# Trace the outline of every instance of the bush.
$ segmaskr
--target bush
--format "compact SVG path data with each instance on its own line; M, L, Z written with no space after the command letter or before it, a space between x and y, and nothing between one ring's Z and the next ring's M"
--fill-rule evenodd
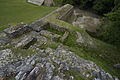
M114 6L114 0L54 0L55 2L56 3L62 5L67 4L71 4L79 7L80 8L84 9L88 8L92 8L93 9L99 14L103 14L108 12L111 11ZM115 3L117 2L116 0Z
M106 26L108 27L104 30L104 29L101 30L103 31L100 31L100 33L99 37L102 37L102 41L103 40L107 42L120 47L120 7L115 11L104 15L106 16L103 20L104 20L108 23L106 23L103 21L102 24L103 24L102 27L103 28Z
M93 4L93 8L98 14L102 14L110 12L114 6L114 0L95 0Z
M93 4L92 5L93 1L94 0L73 0L76 2L74 4L79 6L81 8L90 8Z

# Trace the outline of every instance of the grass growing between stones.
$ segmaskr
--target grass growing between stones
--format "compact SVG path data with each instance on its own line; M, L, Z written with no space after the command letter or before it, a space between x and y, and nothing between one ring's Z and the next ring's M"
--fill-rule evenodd
M74 77L74 80L93 80L91 79L83 77L85 76L80 76L80 74L76 71L68 71L70 70L66 71L68 70L64 71L64 73L66 76L65 75L66 79L68 79L69 80L71 75L72 76Z
M89 48L86 46L81 46L83 45L79 46L76 42L77 36L75 32L74 31L77 31L75 30L77 29L72 29L73 31L71 31L69 35L64 41L62 44L66 46L67 46L68 49L75 53L79 56L87 60L90 60L94 62L107 72L108 72L113 75L115 75L119 77L119 70L115 70L117 69L113 68L113 65L120 61L119 56L120 58L119 51L117 50L118 49L113 46L100 41L93 38L97 44L95 45L97 45L97 49L93 49ZM52 46L51 48L53 47L55 50L57 47L58 46L54 44L58 44L58 45L62 42L58 41L56 43L47 45L48 46L41 46L45 48ZM77 30L81 33L84 34L84 37L89 37L89 36L86 32ZM54 29L50 29L51 32L55 32L55 30ZM49 31L49 28L48 29Z
M62 43L56 42L58 43L54 42L51 42L50 40L50 42L41 46L40 45L40 49L45 49L49 47L55 49Z
M44 29L54 33L62 36L64 33L65 32L61 32L52 28L53 27L50 27L49 23L48 25L44 27Z
M93 49L83 45L83 46L81 45L80 47L76 42L76 35L77 34L73 33L69 35L67 39L62 43L67 46L68 46L69 49L74 52L81 57L85 59L90 60L94 62L103 69L107 72L108 72L113 75L116 75L119 79L120 70L117 69L113 67L113 65L119 63L120 61L119 57L120 57L119 51L120 52L117 48L111 45L105 43L101 41L97 40L93 38L92 39L97 47L95 48L93 48ZM87 37L89 38L90 36L83 30L77 27L73 26L70 24L66 22L56 19L56 17L59 17L61 13L62 12L58 13L60 12L55 12L55 13L47 17L47 19L44 19L47 21L51 23L53 23L61 26L62 27L66 28L70 31L80 32L85 38Z
M12 48L12 50L14 54L16 57L21 57L19 56L25 57L30 56L39 52L39 50L33 49L26 49L16 48Z
M118 69L117 71L114 67L113 69L113 65L119 62L120 61L119 56L120 58L119 51L117 49L110 45L102 42L99 42L97 43L102 46L98 46L98 48L96 50L92 49L87 48L89 47L80 46L75 42L76 40L75 33L71 33L68 37L63 43L63 44L68 46L68 50L69 49L73 52L75 53L79 56L87 60L90 60L94 62L107 72L108 72L113 75L115 75L119 77L118 73L119 74L120 73Z
M9 0L0 0L0 31L5 30L3 29L7 28L7 24L11 24L14 25L18 23L23 22L28 24L34 22L34 21L39 19L43 17L49 13L57 8L58 7L53 7L39 6L33 5L29 3L27 3L27 0L11 0L13 1Z

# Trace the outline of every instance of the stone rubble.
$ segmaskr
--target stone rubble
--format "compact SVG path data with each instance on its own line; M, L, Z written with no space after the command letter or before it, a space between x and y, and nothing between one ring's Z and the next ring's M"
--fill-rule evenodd
M9 73L9 71L13 73L16 73L15 78L17 80L40 80L38 79L47 80L52 80L50 79L57 80L65 80L67 79L59 76L57 75L62 74L64 74L65 77L67 75L63 72L66 71L76 71L78 74L87 78L89 78L93 76L97 76L92 80L116 80L108 73L106 73L102 70L95 64L91 61L85 60L81 58L74 53L65 48L65 47L61 45L55 50L50 48L46 48L48 49L42 51L42 50L36 54L22 60L17 60L17 64L16 62L9 63L9 65L4 67L4 70L5 68L7 69L6 73ZM1 54L7 53L5 54L11 54L11 51L9 50L4 50L0 52L2 53ZM0 67L0 77L5 74L3 70L1 70L3 67L2 68ZM69 78L69 80L74 80L74 76L72 75L70 75ZM14 67L11 67L12 66ZM12 68L14 69L11 69Z
M6 50L1 50L0 53L0 67L2 67L6 64L8 64L8 62L13 56L12 51L9 49L4 49Z

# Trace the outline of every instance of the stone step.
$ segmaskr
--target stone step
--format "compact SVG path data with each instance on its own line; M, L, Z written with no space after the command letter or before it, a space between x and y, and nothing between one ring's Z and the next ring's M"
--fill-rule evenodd
M26 24L22 25L20 25L19 28L14 29L14 27L12 27L8 28L3 31L6 35L7 33L7 37L8 36L11 38L15 38L27 32L30 32L31 30L31 28Z
M40 33L40 35L44 36L54 41L57 40L59 40L61 36L61 35L56 34L52 32L45 30L41 30Z
M24 44L22 45L22 49L27 49L37 41L37 38L33 38L29 40L26 40Z

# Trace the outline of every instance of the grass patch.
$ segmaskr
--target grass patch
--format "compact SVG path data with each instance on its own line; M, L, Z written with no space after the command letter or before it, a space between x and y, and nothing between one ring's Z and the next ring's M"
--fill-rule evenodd
M18 57L20 56L25 57L33 55L31 54L37 54L35 53L39 52L39 50L31 49L26 49L16 48L12 48L12 50L15 56Z
M64 77L68 80L69 80L69 77L72 76L74 77L74 80L89 80L91 79L86 79L85 77L80 75L77 71L71 71L68 70L64 71L64 73L66 76Z
M57 8L58 7L54 7L38 6L34 5L27 2L27 0L11 0L13 1L9 0L0 0L0 11L1 9L0 14L0 31L5 30L3 29L7 28L7 24L15 25L16 24L22 22L29 24L35 21L36 20L37 20L43 17L49 13Z
M48 42L48 43L41 46L40 45L40 49L45 49L49 47L55 49L62 43L56 42L50 42L52 41Z
M44 29L54 33L62 36L64 33L65 32L61 32L56 29L54 29L51 27L50 27L49 23L48 25L44 27Z

